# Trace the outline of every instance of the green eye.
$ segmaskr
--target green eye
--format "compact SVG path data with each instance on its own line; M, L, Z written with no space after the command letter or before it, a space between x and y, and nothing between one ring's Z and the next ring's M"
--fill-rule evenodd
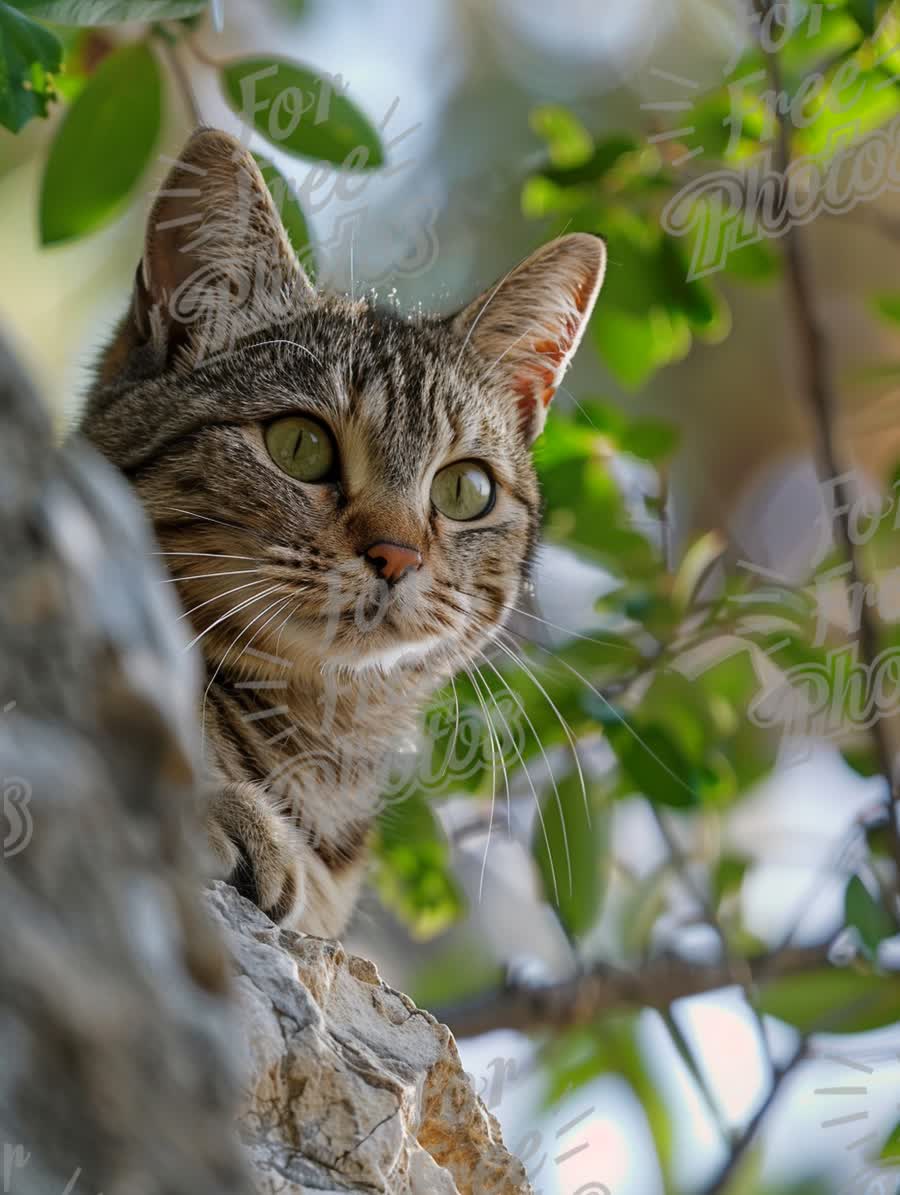
M432 484L431 497L434 506L447 517L459 521L473 520L486 514L494 504L494 483L484 468L470 461L450 464L436 475Z
M312 419L301 416L289 416L270 423L265 430L265 442L272 459L283 471L296 480L307 482L316 482L324 480L331 474L335 459L335 450L330 434L323 425Z

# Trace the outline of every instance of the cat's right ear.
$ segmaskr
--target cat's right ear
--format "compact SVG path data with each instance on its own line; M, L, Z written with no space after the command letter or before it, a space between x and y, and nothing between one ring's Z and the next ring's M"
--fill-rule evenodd
M314 295L313 287L293 251L269 191L252 155L233 137L214 129L201 129L194 133L170 172L153 205L147 225L144 254L137 271L127 330L132 346L148 345L160 364L167 365L181 348L191 364L229 347L240 336L287 317L291 309Z
M452 326L466 348L482 360L487 376L507 392L508 400L515 407L521 432L530 443L541 431L548 406L569 365L588 324L604 278L607 251L600 237L581 232L561 236L540 248L452 319Z

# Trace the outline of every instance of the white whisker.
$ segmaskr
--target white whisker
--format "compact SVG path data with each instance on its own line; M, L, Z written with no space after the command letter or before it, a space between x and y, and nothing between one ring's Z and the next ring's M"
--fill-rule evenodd
M547 768L560 818L567 866L569 894L573 892L573 876L570 849L561 798L551 763L541 740L521 698L511 688L509 684L497 668L483 653L478 652L484 663L494 672L516 704L523 716L533 736ZM525 771L528 782L534 797L550 864L555 897L558 905L558 888L551 850L540 804L525 761L516 743L517 753Z
M501 604L501 608L536 621L549 627L560 631L573 638L592 643L596 645L619 649L624 651L633 650L631 646L614 640L601 639L581 633L556 623L512 604Z
M495 729L495 739L497 746L500 763L503 773L506 798L507 822L507 833L511 833L512 819L512 808L507 765L500 738ZM475 675L470 678L474 684L476 676L489 697L509 735L512 740L511 730L499 706L494 694L477 665L473 661L472 668Z
M278 656L280 651L280 643L285 628L300 604L298 599L288 611L279 627L275 645L275 655ZM285 666L289 666L286 662Z
M248 561L260 564L267 562L262 558L239 555L232 555L221 553L212 552L172 551L154 550L151 554L157 556L192 557L212 558L219 559Z
M474 331L490 304L506 282L515 271L517 267L512 267L494 288L470 326L465 337L459 354L456 362L457 368L461 361Z
M676 783L694 798L695 794L680 776L674 773L656 753L648 746L637 732L610 701L603 692L594 685L566 660L556 656L548 649L539 644L533 644L540 650L548 654L556 663L560 664L576 677L595 696L600 700L621 725L632 737ZM499 640L495 640L500 648L504 646Z
M506 355L510 352L528 335L534 330L530 326L526 331L522 333L506 347L489 368L484 375L484 382L488 379Z
M593 694L601 700L608 710L628 732L668 775L694 799L695 794L682 778L672 771L658 755L645 743L637 732L601 691L584 677L581 673L565 660L559 658L559 662L581 681Z
M257 637L270 623L298 591L293 589L292 592L280 603L278 608L275 612L258 630L251 639L241 650L235 662L235 666L239 663L241 658L246 654L250 654L251 645ZM277 662L284 666L289 666L289 662L279 660ZM257 655L264 654L256 652ZM305 592L305 588L301 592Z
M458 738L460 719L460 714L458 694L453 676L451 674L450 679L455 706L455 715L454 730L450 745L446 753L443 764L436 778L437 782L442 781L447 774L451 764L455 751Z
M219 526L231 530L235 530L253 535L256 538L261 538L259 533L248 527L214 518L199 512L173 506L163 507L163 509L180 514Z
M579 780L587 822L591 824L591 816L584 776L577 747L577 743L569 725L550 696L546 689L537 678L522 655L521 650L515 645L517 654L498 638L493 639L497 646L507 654L517 666L521 667L532 682L541 692L560 724L567 738L571 749Z
M255 585L265 584L268 578L259 578L259 579L240 584L225 591L214 595L179 615L179 620L186 618L203 608L227 597L233 594L244 590Z
M485 704L477 685L468 669L464 669L472 684L484 715L488 733L491 752L491 793L488 832L482 864L479 883L479 903L482 899L485 874L493 826L494 813L496 794L496 763L493 727Z
M241 575L257 574L261 573L262 569L243 569L241 570L232 570L202 574L185 574L162 579L160 583L165 584L171 584L189 580L210 579L214 578Z
M262 617L276 605L280 609L275 611L276 615L290 599L290 595L286 598L278 600L266 607L250 623L243 627L227 649L217 666L205 689L202 703L201 722L201 728L204 744L205 740L206 709L210 690L233 649L243 635ZM254 634L247 645L248 647L269 622L266 622Z
M313 359L320 367L324 368L322 361L309 349L305 346L295 341L282 338L277 340L277 338L259 342L236 349L228 354L229 357L239 355L248 351L270 345L286 345L291 348L297 349Z
M283 588L275 585L259 594L251 596L221 616L196 636L185 648L185 652L190 651L207 634L229 618L253 603Z

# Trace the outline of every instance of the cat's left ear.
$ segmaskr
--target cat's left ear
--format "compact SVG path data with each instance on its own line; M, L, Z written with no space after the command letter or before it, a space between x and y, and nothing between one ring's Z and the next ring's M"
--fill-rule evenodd
M510 401L516 405L520 425L529 442L541 432L547 408L577 348L589 320L604 277L606 253L602 239L587 233L573 233L559 238L541 247L503 279L460 312L451 322L454 329L482 359L490 376L508 389Z
M192 135L160 190L149 215L143 258L138 268L130 318L137 337L151 342L168 361L183 345L194 360L229 347L237 337L287 317L293 306L313 297L313 288L293 251L272 198L253 156L236 139L218 130L202 127Z

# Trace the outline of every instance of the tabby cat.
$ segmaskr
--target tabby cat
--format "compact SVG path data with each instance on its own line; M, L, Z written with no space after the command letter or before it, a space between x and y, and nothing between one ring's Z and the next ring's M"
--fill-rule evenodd
M591 234L570 234L547 244L455 316L404 318L358 299L318 294L296 258L253 157L227 134L202 128L192 136L155 201L129 310L101 359L80 429L128 477L147 511L206 668L202 715L210 778L208 833L219 872L275 920L317 935L335 936L344 928L358 895L385 756L412 733L428 695L476 658L502 626L525 583L539 530L540 498L529 450L591 314L606 266L603 243Z

